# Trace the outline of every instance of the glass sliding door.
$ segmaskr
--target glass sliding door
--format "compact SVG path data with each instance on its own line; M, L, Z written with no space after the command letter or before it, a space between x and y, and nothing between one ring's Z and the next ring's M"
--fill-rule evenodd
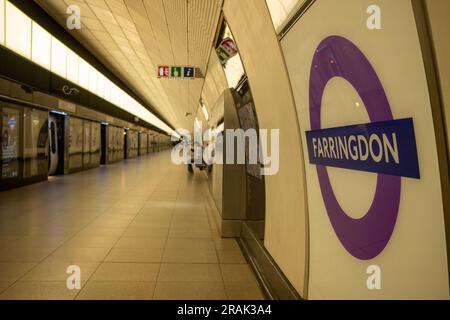
M1 108L2 119L1 134L1 160L2 164L1 169L1 180L17 179L20 178L20 169L19 160L21 156L21 145L20 128L21 124L20 117L21 110L10 106L5 106Z
M70 117L69 122L69 170L73 171L77 171L83 167L83 141L84 135L83 124L83 120L75 117Z
M35 109L25 108L24 111L24 124L23 128L24 136L24 178L28 178L38 176L43 176L47 175L48 169L48 112Z

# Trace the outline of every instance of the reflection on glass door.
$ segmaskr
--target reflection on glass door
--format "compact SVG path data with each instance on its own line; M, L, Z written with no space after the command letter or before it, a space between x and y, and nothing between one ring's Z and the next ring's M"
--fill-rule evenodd
M83 166L85 167L89 167L91 163L91 121L87 120L83 120L83 130L84 134L83 143Z
M83 124L83 120L79 118L74 117L70 117L69 120L69 170L77 170L83 167L83 141L84 135Z
M24 122L23 126L24 138L24 178L28 178L38 176L43 176L47 175L48 165L48 150L47 145L48 141L48 112L36 109L24 108Z
M49 164L48 175L56 175L59 164L59 152L58 148L57 127L57 121L56 119L53 115L49 117L49 139L50 159Z
M2 108L2 125L1 130L2 138L1 136L2 150L2 170L1 176L2 180L6 179L17 178L19 177L19 161L20 139L20 112L18 109L7 107Z

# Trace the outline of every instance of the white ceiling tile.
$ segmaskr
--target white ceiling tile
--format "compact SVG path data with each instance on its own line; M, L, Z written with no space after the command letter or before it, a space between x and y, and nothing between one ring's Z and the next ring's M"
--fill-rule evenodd
M34 0L40 5L57 21L64 27L67 16L65 12L69 3L79 5L82 11L82 29L72 34L81 42L122 80L135 90L151 105L176 127L191 128L193 118L185 117L185 112L196 113L202 88L207 91L215 92L221 89L215 87L214 77L220 77L215 70L204 85L204 79L189 80L157 79L156 66L163 64L191 64L201 69L205 73L220 12L220 7L217 0L189 0L189 5L187 0L38 0Z

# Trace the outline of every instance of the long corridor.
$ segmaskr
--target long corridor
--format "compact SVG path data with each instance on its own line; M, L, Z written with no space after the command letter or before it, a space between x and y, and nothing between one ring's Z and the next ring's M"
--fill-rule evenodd
M192 176L187 173L185 167L172 165L169 152L163 152L72 175L52 178L48 181L18 189L0 193L0 299L223 299L264 299L260 288L235 239L221 239L210 215L206 175L198 171ZM81 271L81 290L68 290L66 280L71 275L65 272L70 265L79 266Z

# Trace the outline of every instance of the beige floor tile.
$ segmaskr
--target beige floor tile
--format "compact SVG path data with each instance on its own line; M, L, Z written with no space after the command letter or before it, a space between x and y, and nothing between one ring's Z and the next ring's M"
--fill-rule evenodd
M152 300L156 282L137 282L115 281L89 281L77 297L77 300Z
M145 223L150 222L164 222L170 225L170 223L172 219L172 215L170 214L150 214L152 215L146 214L138 214L133 221L134 222L138 223L143 222Z
M78 235L83 236L100 236L104 237L113 236L120 236L125 232L126 228L127 227L117 228L96 227L88 227L78 233Z
M134 194L133 193L132 191L128 193L128 196L123 199L117 204L112 207L133 208L142 209L142 208L145 204L147 200L145 199L132 199L130 194Z
M221 264L222 275L225 282L251 282L253 283L257 281L250 267L246 264Z
M174 229L185 229L192 230L190 229L199 230L209 230L210 228L209 223L207 222L201 222L189 221L183 222L177 221L173 221L171 225L171 228Z
M125 212L129 213L134 212L138 212L142 209L143 205L141 204L131 204L123 203L119 203L113 206L109 209L110 211Z
M102 215L98 217L93 221L91 222L95 223L104 224L110 223L113 224L117 223L119 225L115 227L123 227L122 226L123 224L132 222L134 218L130 216L123 216L114 215L102 214ZM115 226L106 226L105 224L105 227L113 227Z
M62 247L58 249L45 260L45 262L66 262L70 263L81 262L102 262L109 252L109 248L78 248Z
M141 201L142 201L146 202L151 195L156 189L157 186L155 185L153 186L146 186L138 189L138 188L133 189L132 193L133 195L132 197Z
M40 228L45 229L49 229L54 228L81 230L84 228L95 219L94 217L85 219L83 219L76 217L69 217L62 215L58 215L60 216L50 219L45 219L48 221L42 221L39 226Z
M176 196L177 191L172 192L170 191L161 191L160 187L153 193L152 193L146 202L143 207L143 209L170 209L170 210L174 208L174 203L177 199L173 200L171 199L176 198Z
M174 216L182 216L191 217L195 219L200 219L206 217L206 213L203 209L197 208L193 208L189 209L179 208L180 209L175 208L175 209L173 212Z
M218 282L222 281L222 277L220 273L220 269L218 264L162 264L158 279L158 281L167 282Z
M134 249L162 249L165 247L167 239L165 238L158 238L136 237L122 237L116 244L113 248Z
M100 203L96 198L92 199L92 195L88 195L87 199L78 199L79 201L74 202L71 206L72 211L73 210L82 211L89 211L92 215L101 213L101 212L110 207L110 205L106 203Z
M94 221L89 224L89 228L110 228L114 229L115 228L122 229L122 230L128 227L132 219L127 220L109 221Z
M118 204L114 204L114 205L106 209L103 213L110 214L108 213L121 214L127 215L130 214L137 214L141 209L141 207L139 206L126 206Z
M225 264L229 263L234 264L247 264L247 262L242 253L240 249L238 250L218 250L217 252L220 263Z
M162 221L142 221L140 220L136 221L136 220L131 223L130 222L129 228L169 228L170 226L170 220Z
M150 249L146 248L142 249L130 248L113 248L105 260L107 262L161 262L163 254L163 249Z
M16 236L0 236L0 248L5 248L10 247L13 242L19 238ZM0 223L2 223L1 221Z
M75 219L87 219L92 221L94 219L100 216L104 211L103 209L101 210L93 208L79 209L81 208L64 208L58 216L58 222L60 218ZM46 211L41 211L44 212Z
M190 199L188 200L178 199L175 208L176 211L187 210L192 210L198 213L204 213L204 202L200 200L195 201Z
M39 228L28 234L27 235L36 236L40 236L59 237L57 236L64 237L70 237L81 231L83 229L80 227L75 228L71 227L59 227L45 226L47 227Z
M224 284L221 282L158 282L156 286L154 297L155 300L226 300L227 298L224 288Z
M71 248L111 248L118 240L120 236L76 236L63 244L62 247Z
M220 238L222 239L215 239L214 241L217 249L220 250L241 250L238 243L235 238L229 239L224 239Z
M166 194L153 194L149 197L149 201L156 202L164 202L168 204L169 205L165 208L169 208L168 209L173 207L173 204L176 200L176 195ZM150 208L154 205L150 204L146 204L144 207L145 208Z
M136 210L111 210L109 209L101 216L106 217L116 218L119 217L125 217L133 219L138 213L138 211Z
M172 219L173 224L180 223L208 223L208 217L205 215L173 215L173 221Z
M67 237L61 237L55 236L57 237L35 236L28 236L26 237L20 237L15 241L11 243L10 247L13 248L57 248L69 238Z
M94 281L135 281L152 282L157 280L159 269L160 271L160 264L156 263L102 263L90 280Z
M189 228L181 228L177 229L171 228L169 232L169 238L212 238L212 233L209 229L195 228L187 229Z
M166 201L162 204L148 204L143 207L139 212L139 215L154 216L171 216L173 212L173 203L170 202L172 201Z
M205 198L203 194L193 192L189 193L190 192L183 192L187 189L180 189L177 198L177 202L197 202L204 201Z
M166 248L164 252L163 261L165 263L218 263L217 255L215 250L197 248L199 249L168 249Z
M66 273L68 266L76 265L80 267L81 275L81 281L87 281L100 264L98 263L63 263L59 262L53 263L48 263L44 262L36 266L23 277L22 276L21 281L33 281L37 282L46 281L66 281L70 274Z
M242 282L225 282L225 287L228 299L233 300L265 300L261 289L256 282L252 283Z
M128 228L123 235L125 237L146 237L155 238L167 237L169 230L168 228L158 228L160 227L154 228L139 228L135 227L133 228Z
M159 299L193 299L258 298L257 282L246 264L239 247L234 239L219 240L215 227L211 222L205 196L206 179L202 174L187 178L185 168L170 167L170 152L123 163L118 163L73 175L61 177L51 177L49 182L20 189L20 194L15 191L10 192L11 197L0 192L0 291L5 290L2 297L31 298L72 298L76 296L81 299L151 299L156 285L155 297ZM65 281L69 275L65 273L69 264L77 264L82 268L82 281L89 281L85 290L76 292L68 291L65 286ZM224 278L228 280L226 289L223 282Z
M166 248L169 249L207 249L214 250L215 248L213 240L212 240L208 238L207 239L203 238L186 238L182 239L178 238L171 238L167 240Z
M10 282L11 281L16 281L30 270L37 264L35 263L0 263L0 281Z
M0 296L0 300L73 300L80 290L69 290L66 285L66 282L16 282L16 283L4 291Z
M5 227L0 226L0 234L1 234L5 236L28 236L34 234L33 230L31 230L28 228L24 228L19 226L15 226Z
M176 200L177 196L176 195L176 190L174 191L165 191L159 190L155 192L149 197L149 201L145 204L145 208L151 207L172 208L173 204Z
M55 248L4 248L0 250L0 262L38 262L42 260L50 254Z
M13 282L11 281L0 281L0 294L7 289L7 288L13 284Z

